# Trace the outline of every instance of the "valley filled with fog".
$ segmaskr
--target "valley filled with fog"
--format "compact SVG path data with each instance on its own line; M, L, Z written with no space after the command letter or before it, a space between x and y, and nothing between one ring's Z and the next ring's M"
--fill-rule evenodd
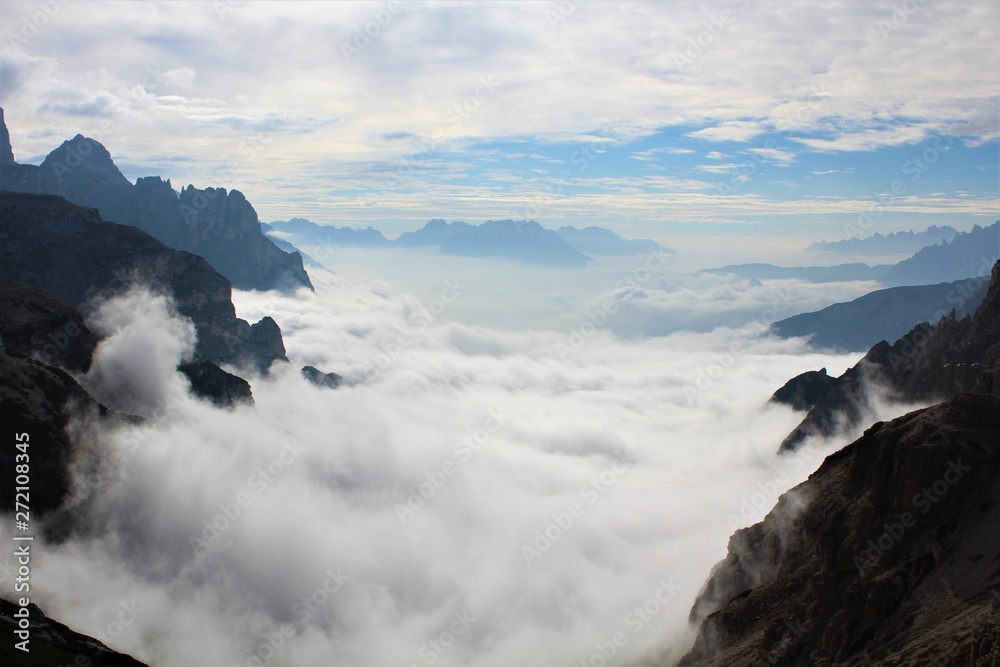
M682 278L665 268L638 287L614 287L646 259L630 256L548 287L554 312L523 311L522 326L499 331L483 324L541 300L524 296L550 272L497 261L509 280L455 261L427 274L422 299L381 278L359 283L322 270L311 270L316 292L234 292L238 315L253 321L267 313L280 324L291 364L275 364L269 377L251 377L256 407L217 408L190 396L176 363L191 353L195 333L164 297L139 288L97 307L89 323L105 335L86 380L97 398L150 419L139 426L81 413L71 428L88 446L74 464L76 484L71 506L81 517L70 540L45 545L35 564L38 603L67 623L153 664L310 664L336 656L351 665L506 665L599 664L613 636L626 637L614 660L678 659L691 645L688 611L735 528L761 520L785 490L805 479L826 456L858 433L811 442L791 456L775 457L776 447L803 415L767 400L791 376L825 366L836 376L859 357L814 352L800 339L770 338L761 326L782 290L806 301L785 304L788 313L844 297L865 285L780 285L749 288L739 281L712 276ZM632 319L636 289L649 290L677 329L723 322L737 325L647 337ZM334 391L309 384L296 369L306 364L343 374L344 385ZM619 303L604 326L586 327L587 309L617 295ZM870 421L910 409L877 400Z

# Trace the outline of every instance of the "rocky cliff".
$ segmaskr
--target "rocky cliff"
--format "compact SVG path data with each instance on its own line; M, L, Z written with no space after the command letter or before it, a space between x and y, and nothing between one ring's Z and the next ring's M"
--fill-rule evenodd
M137 227L172 248L203 256L238 289L274 289L291 290L299 286L312 287L299 254L282 251L262 233L255 209L239 191L210 188L202 190L189 186L177 194L169 182L157 177L139 178L134 185L119 171L107 149L95 140L78 135L53 150L39 166L17 164L0 159L0 189L22 192L59 195L77 204L98 209L104 220ZM3 124L3 136L9 136Z
M253 326L236 317L229 281L214 270L207 261L190 253L173 250L140 230L102 220L96 210L76 205L56 196L0 192L0 277L17 279L78 305L84 305L91 296L113 294L138 281L170 293L180 314L191 318L198 332L197 353L213 362L252 366L263 371L275 360L286 360L279 330L273 320L266 318Z
M781 444L780 451L794 450L810 435L830 436L840 428L857 426L862 417L869 392L887 390L897 399L911 402L941 400L972 387L980 373L991 366L1000 356L1000 261L993 266L989 290L973 317L957 318L953 312L934 324L921 323L892 345L883 341L874 346L858 364L844 373L822 397L802 422Z
M681 664L710 666L753 665L940 665L977 667L1000 665L1000 485L1000 264L996 265L987 298L972 319L946 321L916 329L902 346L879 345L865 358L878 367L893 370L892 357L898 361L892 379L897 389L912 396L933 392L955 395L945 402L869 428L861 438L828 458L808 480L784 495L763 522L734 533L726 559L716 566L690 614L699 627L696 642ZM975 359L984 366L955 393L947 359ZM839 383L829 393L847 386Z

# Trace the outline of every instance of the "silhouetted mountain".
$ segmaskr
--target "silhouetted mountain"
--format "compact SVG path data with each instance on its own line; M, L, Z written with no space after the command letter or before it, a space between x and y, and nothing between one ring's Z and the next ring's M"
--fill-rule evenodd
M381 233L370 226L365 229L355 229L347 226L340 228L327 225L320 225L303 218L294 218L288 221L276 221L268 224L269 229L280 234L298 245L335 245L365 247L379 247L386 246L390 243ZM273 241L275 236L269 234Z
M943 399L969 389L983 370L991 367L1000 356L1000 262L993 266L992 277L987 296L971 318L957 319L953 312L934 324L921 323L892 345L884 341L875 345L858 364L846 371L818 402L802 422L781 444L780 451L794 450L810 435L830 436L842 428L857 427L863 415L870 389L888 390L900 400L915 402Z
M333 389L337 388L341 383L343 379L341 376L335 373L326 373L312 366L304 366L301 370L301 374L314 385L326 388Z
M283 252L262 233L255 210L239 191L210 188L199 190L190 185L177 194L169 182L157 177L139 178L133 186L119 171L106 148L95 140L78 135L51 152L39 167L5 163L0 169L0 189L29 193L58 195L80 205L97 208L105 220L139 228L174 249L192 252L204 257L239 289L291 289L302 285L312 288L300 256Z
M918 327L908 338L909 348L887 351L897 356L900 385L920 392L937 384L938 391L949 393L947 362L960 355L990 364L970 386L946 402L871 427L860 439L828 457L810 479L783 495L763 522L737 531L730 540L727 558L715 566L691 613L691 622L700 624L694 646L680 664L719 667L734 665L892 665L903 667L930 665L992 666L1000 664L1000 572L997 568L1000 514L1000 263L996 264L989 293L974 318ZM874 348L869 357L885 356ZM841 386L838 382L820 402Z
M447 223L441 219L433 219L419 230L402 234L393 244L406 247L425 246L437 246L442 253L476 257L498 256L538 265L566 267L579 267L585 265L589 258L572 248L555 232L543 228L535 221L491 220L477 226L462 222Z
M252 326L237 317L231 298L231 284L203 259L190 253L173 250L147 234L135 228L102 221L96 210L76 205L56 196L0 192L0 278L15 278L81 306L94 294L120 292L138 279L166 290L172 295L179 313L192 319L197 331L197 353L216 363L250 364L263 371L275 360L286 360L279 329L272 319L266 318Z
M30 639L28 646L31 652L25 653L15 648L14 630L20 619L15 616L21 607L0 597L0 623L7 627L4 632L8 639L0 644L0 664L11 666L38 667L104 667L145 667L145 664L127 655L116 652L94 638L77 632L62 624L47 617L35 603L28 605L28 631Z
M432 246L438 248L455 235L471 230L473 226L464 222L456 221L449 223L442 219L432 219L420 229L413 232L405 232L392 242L396 245L406 247Z
M572 248L582 253L601 255L630 255L657 252L675 254L675 251L665 248L655 241L648 239L624 239L613 231L600 227L592 226L581 229L571 226L565 226L558 229L556 233Z
M0 107L0 167L15 164L9 133L5 123L3 109Z
M771 396L770 402L788 405L799 411L810 411L827 391L836 383L836 379L829 375L825 367L817 371L808 371L791 379Z
M947 241L951 241L958 232L952 226L931 226L922 232L905 231L883 235L878 233L866 238L851 238L833 242L822 241L812 244L805 249L808 251L813 251L864 256L879 256L897 254L912 255L925 247Z
M935 322L955 308L958 319L973 313L985 296L988 284L988 279L971 278L955 282L932 285L898 287L874 291L850 302L834 304L819 311L797 315L775 323L771 329L781 337L809 337L813 347L843 351L865 350L881 340L895 341L920 322Z
M767 279L799 279L817 283L853 281L881 281L891 268L887 265L877 265L873 267L862 263L851 263L828 267L783 267L762 263L750 263L703 270L698 272L719 275L734 275L741 278L762 280Z
M1000 256L1000 220L986 228L977 225L969 232L958 233L952 241L924 248L908 259L900 262L889 271L882 281L887 285L923 285L954 281L987 273Z

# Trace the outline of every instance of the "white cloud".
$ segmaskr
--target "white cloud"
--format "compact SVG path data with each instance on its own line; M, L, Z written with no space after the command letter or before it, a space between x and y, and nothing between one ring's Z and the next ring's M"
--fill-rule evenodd
M737 142L747 142L763 133L766 129L757 121L728 121L718 125L691 132L687 136L703 139L714 142L730 141Z
M789 376L825 365L837 373L855 360L809 353L800 342L761 338L751 330L723 329L707 335L682 334L624 344L605 331L585 333L578 347L566 333L534 331L505 332L454 323L414 324L423 306L414 299L317 273L315 294L237 293L240 315L274 314L282 328L293 365L252 383L257 407L222 410L174 393L150 423L130 426L78 422L78 433L99 429L78 465L79 532L61 543L41 544L33 564L32 593L48 614L155 664L253 664L254 655L275 664L318 664L333 655L351 665L425 664L430 642L449 629L457 613L474 619L436 660L443 665L572 664L591 655L595 644L624 627L629 636L622 660L645 658L673 645L673 655L688 648L687 613L712 564L722 556L732 527L761 518L782 488L805 478L834 444L807 451L801 459L779 460L774 448L801 416L765 403L769 394ZM111 307L118 341L137 339L180 328L161 301L134 296ZM663 580L679 587L675 597L635 633L625 615L655 595ZM349 385L332 392L306 384L295 368L306 362L346 374ZM144 353L142 346L114 343L98 356L98 367ZM121 364L122 373L160 375L157 381L176 388L181 378L169 369ZM401 523L398 506L423 489L424 503ZM115 627L124 602L138 610L133 624ZM720 283L712 294L718 303L744 298ZM205 552L192 549L192 536L212 540ZM191 341L162 352L176 361ZM755 300L762 316L773 306L766 295ZM365 374L383 356L390 361L377 373ZM525 546L540 550L527 563ZM881 416L904 409L883 406ZM216 539L205 522L219 526ZM559 345L579 348L565 355Z

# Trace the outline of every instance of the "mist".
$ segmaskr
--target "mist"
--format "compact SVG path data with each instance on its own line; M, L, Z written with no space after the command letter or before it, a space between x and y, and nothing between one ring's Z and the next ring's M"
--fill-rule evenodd
M824 366L836 375L857 361L857 355L819 355L799 339L781 340L765 335L774 299L735 296L741 325L624 339L614 329L636 319L626 304L603 325L499 331L455 316L476 293L461 280L442 281L424 300L383 283L366 283L315 270L315 293L236 292L237 314L252 321L267 313L280 324L291 363L274 365L270 377L251 377L255 405L222 409L192 397L175 364L193 354L193 328L173 311L168 299L141 287L94 307L90 322L105 337L83 382L101 402L145 417L143 424L79 414L71 427L81 445L70 507L80 518L69 540L36 545L32 596L54 618L152 664L245 665L285 664L400 665L593 665L680 658L693 639L687 619L692 603L735 528L761 520L782 492L805 479L825 456L857 434L807 443L794 455L776 457L777 445L803 416L766 400L788 377ZM297 370L307 364L345 376L344 385L334 391L309 384ZM902 414L908 407L873 396L872 419ZM674 308L701 309L706 322L720 314L681 290Z

